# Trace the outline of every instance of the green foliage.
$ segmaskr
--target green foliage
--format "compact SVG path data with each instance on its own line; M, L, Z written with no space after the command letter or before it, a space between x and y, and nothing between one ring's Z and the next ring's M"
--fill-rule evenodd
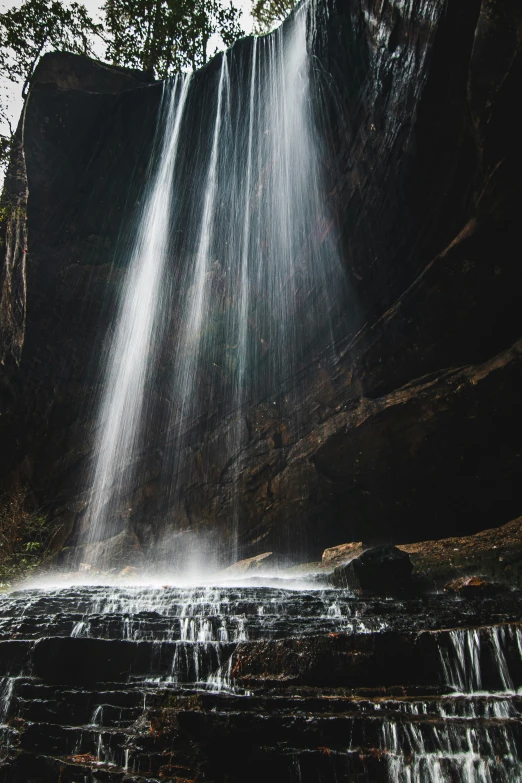
M5 83L0 85L0 124L8 127L10 133L3 135L5 134L0 133L0 170L6 169L10 159L13 143L13 131L7 111L9 93L7 85ZM2 76L4 75L0 72Z
M226 46L231 45L242 33L239 21L240 12L232 3L221 0L105 0L105 25L109 38L107 56L114 64L133 67L152 72L160 79L188 67L196 69L207 62L209 39L215 34L219 35Z
M49 523L45 515L31 504L30 493L25 489L19 489L10 493L0 496L0 589L10 586L14 582L26 577L38 567L47 554L52 537L56 531Z
M74 2L67 6L59 0L24 0L21 5L9 9L0 15L0 77L22 85L22 95L25 97L37 63L42 54L53 49L70 51L76 53L91 54L93 36L101 34L101 26L94 23L83 5ZM0 167L5 168L9 160L12 145L13 133L7 114L5 96L0 97L0 119L9 125L10 134L0 134Z
M0 169L6 168L9 162L11 153L12 143L12 135L0 135Z
M75 1L67 5L61 0L24 0L21 4L0 14L0 77L21 85L24 98L39 59L46 51L59 50L90 55L95 37L102 38L107 45L107 58L115 64L152 72L157 77L164 78L183 69L201 67L207 60L210 39L217 34L227 47L241 36L240 12L231 0L105 0L105 26L94 23L84 5ZM0 168L6 168L10 155L13 135L11 127L9 134L0 135ZM0 120L9 125L6 96L0 94Z
M93 22L84 5L74 2L67 6L59 0L25 0L20 6L12 8L0 15L0 74L12 81L23 84L23 96L25 97L31 77L39 59L44 52L54 49L86 54L91 54L93 35L101 33L101 27Z
M254 19L254 30L256 34L261 35L266 34L276 27L285 19L295 6L297 0L252 0L252 15Z

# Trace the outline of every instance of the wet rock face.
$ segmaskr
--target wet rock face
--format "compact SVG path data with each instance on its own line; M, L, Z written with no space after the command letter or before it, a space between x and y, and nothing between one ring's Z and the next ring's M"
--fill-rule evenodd
M95 563L99 569L106 570L118 564L125 564L126 567L133 568L138 568L143 565L144 557L137 536L131 532L124 531L108 540L94 543L87 546L83 547L81 557L85 561L84 566L91 566Z
M485 579L476 576L474 577L462 577L447 583L443 588L448 592L456 594L466 598L479 598L494 595L504 590L505 586L489 582Z
M292 552L317 560L324 549L345 541L385 544L471 533L519 515L522 462L519 445L521 369L520 316L521 268L511 247L517 246L522 176L518 98L522 84L521 11L517 2L420 2L411 11L402 3L377 4L369 0L319 1L313 39L318 87L325 85L320 121L327 129L324 162L331 203L341 230L342 255L353 295L336 348L337 362L333 368L313 356L297 381L275 400L254 403L242 411L244 437L237 455L227 453L231 421L224 415L197 422L189 448L180 460L192 478L179 509L171 506L161 479L161 457L154 444L162 422L151 425L149 446L138 459L136 485L114 532L128 530L156 557L162 556L158 538L179 529L227 542L237 513L242 558L269 551ZM22 161L16 161L7 185L13 200L24 198L28 185L27 216L8 225L10 238L27 234L28 255L10 249L2 280L2 330L6 360L0 383L1 437L13 446L0 454L0 476L4 484L27 483L74 537L82 534L83 481L92 446L91 429L101 345L110 328L132 237L132 224L149 158L161 87L147 84L138 73L104 69L85 60L47 57L38 69L27 105ZM203 93L216 70L212 67L198 76Z
M88 450L97 357L92 345L103 346L103 335L109 330L123 272L121 266L132 238L129 233L149 161L160 87L148 85L142 74L103 66L80 56L51 54L43 58L37 69L26 107L22 153L12 161L3 198L9 220L4 226L7 236L5 266L1 273L4 296L10 292L11 299L2 305L2 355L4 363L0 384L0 404L2 408L2 441L9 444L0 457L0 473L4 487L19 483L35 489L37 483L42 489L39 498L44 504L51 494L68 502L67 510L58 499L64 534L69 533L79 506L76 495L83 457ZM11 240L17 229L20 239L15 246ZM26 303L31 316L24 318ZM115 254L117 244L122 250L121 256ZM30 192L26 203L19 200Z

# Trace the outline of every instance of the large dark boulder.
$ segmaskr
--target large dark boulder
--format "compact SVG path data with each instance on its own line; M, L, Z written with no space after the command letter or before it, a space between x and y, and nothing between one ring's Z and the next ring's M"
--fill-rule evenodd
M347 587L357 593L366 592L381 595L398 595L412 592L413 584L411 579L413 567L408 554L393 546L380 546L371 548L348 563L335 568L331 577L331 583L338 587Z

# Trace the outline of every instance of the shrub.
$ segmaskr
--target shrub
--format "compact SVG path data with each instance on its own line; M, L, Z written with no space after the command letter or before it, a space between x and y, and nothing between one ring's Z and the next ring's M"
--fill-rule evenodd
M8 587L13 583L29 575L48 556L50 543L55 530L50 526L47 518L41 509L35 508L31 500L30 492L25 488L19 488L0 496L0 589Z

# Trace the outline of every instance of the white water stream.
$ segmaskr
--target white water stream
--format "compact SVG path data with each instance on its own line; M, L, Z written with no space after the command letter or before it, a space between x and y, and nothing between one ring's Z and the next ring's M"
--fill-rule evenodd
M160 150L158 165L149 185L135 247L131 258L115 332L107 362L96 432L95 455L89 511L89 538L91 542L107 536L111 523L111 518L118 508L122 492L132 477L132 468L129 463L139 442L142 411L146 404L145 389L151 358L155 350L155 343L161 336L157 316L163 309L163 273L167 255L172 192L172 181L178 155L178 146L181 123L191 76L183 76L165 84L160 116L159 137L156 142Z
M194 480L190 451L196 425L200 444L219 418L232 416L221 461L228 464L232 488L241 479L240 455L246 428L243 406L265 398L276 413L286 387L317 351L333 348L333 324L339 312L345 288L344 272L338 256L336 227L327 202L320 159L325 149L313 116L311 61L307 41L308 4L303 4L283 27L245 47L225 53L208 80L205 106L199 93L191 100L198 79L186 77L165 84L162 109L159 114L155 156L134 249L123 285L122 300L106 365L96 428L90 500L83 529L89 528L88 542L100 541L118 533L133 510L132 491L139 482L137 460L153 438L161 460L161 486L169 488L170 529L181 529L186 523L179 511L184 494ZM231 558L237 555L237 530L242 511L236 495L232 500ZM161 398L163 431L151 437L157 402ZM158 361L166 366L160 391L154 388ZM91 552L87 562L103 565L99 553ZM205 467L199 467L197 479L206 482Z

